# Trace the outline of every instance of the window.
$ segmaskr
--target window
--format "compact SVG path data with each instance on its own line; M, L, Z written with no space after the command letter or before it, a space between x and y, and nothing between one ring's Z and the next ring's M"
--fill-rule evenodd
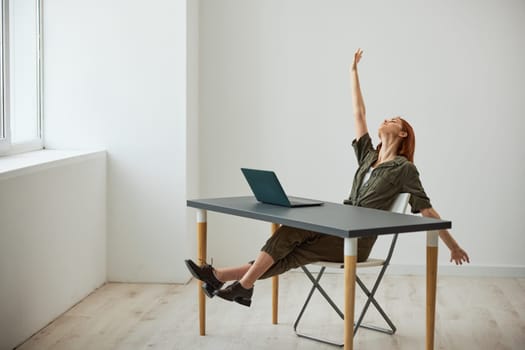
M41 0L1 0L1 6L0 25L1 29L0 42L0 155L5 155L43 148L42 119L42 42L41 36L42 18Z

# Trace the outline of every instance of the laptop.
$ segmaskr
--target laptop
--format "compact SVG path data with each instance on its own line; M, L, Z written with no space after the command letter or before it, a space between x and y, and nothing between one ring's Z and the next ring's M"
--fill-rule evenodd
M301 198L295 197L288 197L285 192L275 173L271 171L252 169L240 168L257 200L264 203L288 207L318 206L323 204L323 202Z

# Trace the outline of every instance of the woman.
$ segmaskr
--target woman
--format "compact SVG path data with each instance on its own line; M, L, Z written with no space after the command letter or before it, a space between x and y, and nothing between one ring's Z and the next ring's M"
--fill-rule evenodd
M362 50L358 49L355 54L351 68L352 96L356 137L352 144L355 151L359 166L355 175L350 195L345 204L388 210L391 206L399 193L406 192L410 193L410 204L414 213L420 213L426 217L440 218L439 214L432 207L419 179L419 174L413 162L415 138L412 128L401 116L385 120L380 126L378 131L381 142L374 150L367 128L365 107L360 88L357 66L362 56ZM204 282L203 289L210 298L216 295L224 299L237 302L246 306L250 306L255 281L280 274L290 269L321 260L339 262L343 262L343 238L290 227L282 226L271 237L262 248L255 261L241 266L229 268L214 268L210 265L199 266L189 259L185 261L188 268L194 277ZM451 252L451 260L458 264L469 261L468 255L457 243L447 230L440 230L439 235ZM358 238L358 262L366 261L377 237ZM236 281L225 288L221 289L226 281Z

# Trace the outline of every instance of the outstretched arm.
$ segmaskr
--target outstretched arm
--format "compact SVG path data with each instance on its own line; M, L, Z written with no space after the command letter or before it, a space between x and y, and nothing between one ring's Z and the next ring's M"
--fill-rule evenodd
M439 230L439 236L451 251L451 257L450 262L454 261L457 265L461 265L465 262L470 263L469 256L459 245L448 231L449 230ZM438 219L441 219L439 215L435 209L431 208L421 209L421 214L426 217L430 217Z
M350 71L351 81L352 97L354 117L355 129L355 135L357 140L362 136L368 132L366 120L366 111L361 91L360 86L357 68L357 65L361 58L363 53L362 49L358 49L355 53Z

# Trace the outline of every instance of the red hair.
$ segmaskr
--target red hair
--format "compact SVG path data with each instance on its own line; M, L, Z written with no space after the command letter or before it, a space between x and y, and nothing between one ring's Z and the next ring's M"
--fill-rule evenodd
M398 152L397 154L406 158L413 163L414 159L415 145L415 134L413 129L411 125L407 121L402 118L398 118L402 121L402 131L406 132L407 136L403 138L399 146ZM380 151L382 144L381 146L381 142L377 147L377 151Z

